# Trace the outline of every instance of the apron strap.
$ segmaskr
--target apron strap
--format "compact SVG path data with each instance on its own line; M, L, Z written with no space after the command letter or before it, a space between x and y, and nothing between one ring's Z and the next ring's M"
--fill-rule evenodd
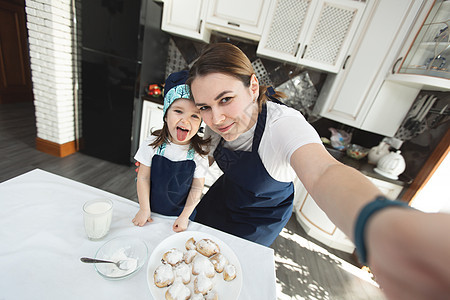
M164 156L165 149L167 145L166 142L164 142L158 147L156 155L157 154L158 155ZM195 151L191 144L187 153L187 160L192 160L194 159Z
M253 138L252 148L252 152L258 151L262 136L264 132L266 123L267 115L267 105L264 103L262 107L261 113L258 115L258 119Z
M157 152L156 154L159 155L164 156L164 154L166 146L166 142L164 142L158 147Z
M194 159L195 151L193 147L192 148L192 144L189 148L188 152L187 153L187 160L192 160Z

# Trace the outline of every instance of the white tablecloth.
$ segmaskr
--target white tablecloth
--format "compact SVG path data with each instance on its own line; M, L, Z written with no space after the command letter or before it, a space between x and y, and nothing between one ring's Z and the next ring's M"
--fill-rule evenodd
M150 252L163 240L174 233L172 229L173 219L154 216L154 222L143 227L135 227L131 221L139 207L137 203L118 196L60 176L36 169L0 184L0 300L28 299L152 299L147 282L147 262L135 276L119 281L109 281L102 278L94 269L93 265L81 263L79 257L86 256L94 257L97 250L103 243L115 237L124 235L138 237L146 241ZM191 221L188 230L208 233L225 242L236 254L242 267L243 285L239 299L276 299L274 256L272 249L253 243ZM114 203L114 209L111 229L108 235L101 241L91 241L87 239L83 226L82 206L86 201L103 196L110 198Z

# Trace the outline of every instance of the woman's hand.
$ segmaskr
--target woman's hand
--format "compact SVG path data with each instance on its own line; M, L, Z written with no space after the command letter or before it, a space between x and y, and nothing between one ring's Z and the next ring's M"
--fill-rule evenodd
M189 219L185 217L179 216L175 221L173 225L173 231L178 232L179 232L183 231L187 229L189 223Z
M146 210L140 209L132 221L134 225L142 227L143 226L148 222L153 222L153 220L151 217L151 212L150 210Z
M366 236L366 244L368 251L368 260L371 271L375 274L375 279L389 299L399 300L404 299L421 299L425 300L432 299L448 299L450 292L450 240L448 231L450 227L450 215L443 213L425 213L411 209L397 208L388 208L374 215L367 225Z

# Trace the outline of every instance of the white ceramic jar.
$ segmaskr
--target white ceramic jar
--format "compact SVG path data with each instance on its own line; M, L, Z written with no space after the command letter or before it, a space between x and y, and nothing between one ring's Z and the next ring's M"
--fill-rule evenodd
M388 178L396 180L400 174L404 172L406 167L406 164L400 150L394 152L390 152L390 153L380 158L374 171Z
M390 145L383 141L381 141L379 145L372 147L368 154L368 161L371 165L372 164L376 165L381 158L386 155L390 153L389 152Z

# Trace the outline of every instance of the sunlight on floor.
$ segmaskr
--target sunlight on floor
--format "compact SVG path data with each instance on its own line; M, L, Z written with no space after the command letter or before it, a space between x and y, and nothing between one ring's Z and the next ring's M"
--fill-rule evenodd
M378 284L372 279L372 274L355 266L340 258L314 243L284 228L280 235L284 238L294 242L300 247L304 248L309 251L318 253L322 256L328 257L330 261L335 261L337 266L343 270L365 281L378 288ZM275 252L275 264L282 264L284 267L296 272L299 275L297 279L300 284L304 284L308 282L307 278L310 276L310 271L308 267L297 263L290 258L282 257ZM298 295L294 296L284 294L282 290L282 283L277 281L277 299L281 300L288 299L319 299L310 296L320 294L322 299L329 299L329 295L325 289L314 283L309 283L308 288L312 293L304 298ZM318 290L322 293L317 293Z

